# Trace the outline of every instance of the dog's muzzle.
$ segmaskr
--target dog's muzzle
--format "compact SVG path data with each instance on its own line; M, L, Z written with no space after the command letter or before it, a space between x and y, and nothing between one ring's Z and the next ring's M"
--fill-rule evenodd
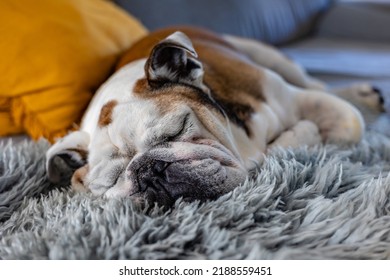
M183 142L173 142L160 148L156 148L134 157L126 169L126 176L130 182L131 186L130 195L134 197L145 199L151 206L157 201L157 204L169 207L179 198L183 198L186 201L215 199L221 195L228 192L233 189L245 180L247 175L246 171L236 159L232 156L230 152L220 145L213 146Z

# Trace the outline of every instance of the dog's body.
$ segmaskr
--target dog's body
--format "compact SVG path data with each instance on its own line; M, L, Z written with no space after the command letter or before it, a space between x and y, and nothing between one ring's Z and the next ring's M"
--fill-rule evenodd
M47 169L51 181L61 181L65 169L73 173L72 184L75 189L87 189L96 194L104 194L108 196L126 196L170 206L179 196L188 200L201 199L213 199L233 189L247 179L248 171L261 161L268 149L273 146L315 145L324 142L343 144L353 144L361 139L364 129L364 123L359 112L346 101L320 90L322 85L309 77L296 65L271 48L256 42L229 36L221 37L202 30L190 28L180 28L186 35L169 28L153 33L134 45L124 57L117 72L99 89L85 114L79 131L71 133L52 146L47 154Z

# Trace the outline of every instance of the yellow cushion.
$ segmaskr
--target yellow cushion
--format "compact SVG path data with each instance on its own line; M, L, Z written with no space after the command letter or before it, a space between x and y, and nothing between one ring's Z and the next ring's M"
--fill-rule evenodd
M96 0L0 0L0 56L0 136L23 132L28 134L34 139L45 137L51 140L68 132L78 121L97 87L107 79L122 52L148 31L135 19L109 1Z

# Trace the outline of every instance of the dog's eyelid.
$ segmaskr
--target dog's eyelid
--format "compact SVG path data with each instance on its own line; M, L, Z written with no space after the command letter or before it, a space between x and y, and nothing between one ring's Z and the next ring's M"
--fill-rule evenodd
M165 143L175 141L179 139L186 132L188 127L192 125L190 123L189 121L190 113L188 113L182 119L181 124L182 125L178 126L178 129L170 133L163 134L153 139L150 139L149 143L151 143L147 146L157 146L162 145Z
M163 138L166 140L163 142L170 142L175 140L181 136L186 130L186 129L188 122L190 114L189 112L188 114L186 114L182 120L178 130L170 135L165 135Z

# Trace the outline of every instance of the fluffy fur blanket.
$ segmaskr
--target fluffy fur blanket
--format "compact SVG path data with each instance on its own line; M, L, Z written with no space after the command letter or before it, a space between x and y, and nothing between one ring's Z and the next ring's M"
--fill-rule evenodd
M5 259L390 259L390 139L376 133L369 133L358 146L348 149L341 149L331 146L290 150L275 150L259 168L257 173L243 185L217 200L201 204L178 201L172 211L164 212L156 207L149 213L133 205L129 199L105 199L87 194L72 193L68 188L51 185L46 179L44 168L45 152L49 145L45 141L0 145L0 258Z

